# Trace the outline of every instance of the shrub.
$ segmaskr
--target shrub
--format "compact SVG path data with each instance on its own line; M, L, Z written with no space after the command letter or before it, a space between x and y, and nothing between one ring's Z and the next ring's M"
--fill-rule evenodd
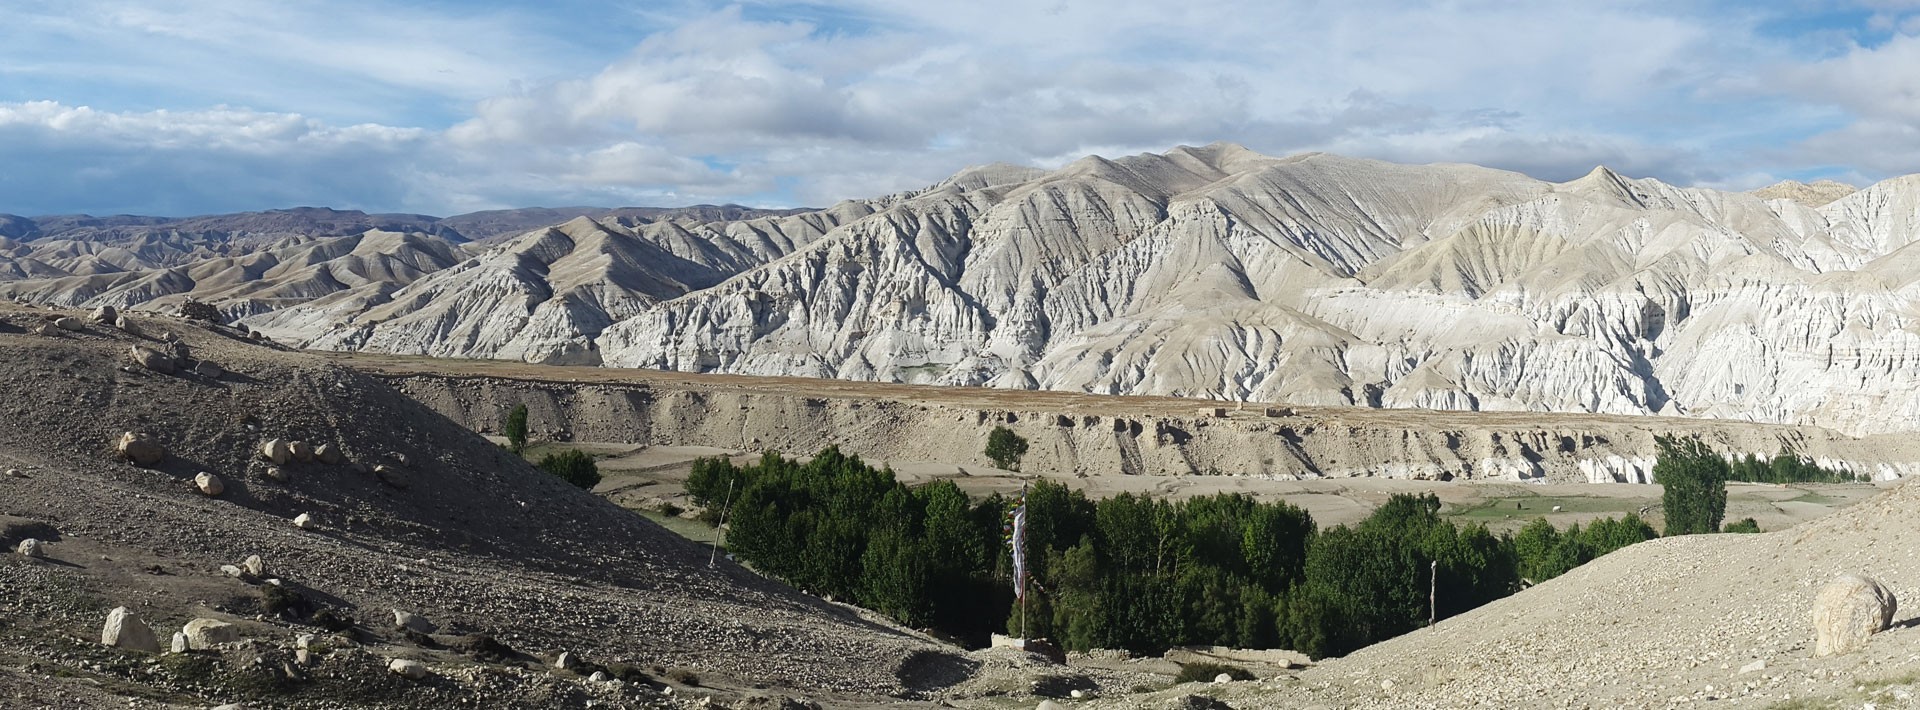
M989 436L984 453L999 468L1014 471L1019 470L1020 460L1028 450L1028 441L1004 426L996 426Z
M580 488L590 490L602 480L596 464L591 456L578 450L570 450L560 453L547 455L539 462L538 467Z
M1208 662L1195 662L1182 665L1180 672L1175 679L1175 683L1200 682L1211 682L1224 673L1234 680L1239 681L1255 680L1255 676L1243 668L1224 664Z
M265 613L291 620L298 620L306 617L314 611L314 604L302 594L283 585L270 585L262 586L260 606Z
M1734 522L1728 523L1723 527L1722 532L1729 533L1758 533L1762 532L1755 519L1750 517Z
M667 672L666 676L671 680L682 685L690 687L700 687L700 679L697 673L691 669L681 668L674 668Z
M513 408L507 416L503 426L503 430L509 442L508 446L511 451L518 453L522 452L527 444L528 432L528 408L523 403Z

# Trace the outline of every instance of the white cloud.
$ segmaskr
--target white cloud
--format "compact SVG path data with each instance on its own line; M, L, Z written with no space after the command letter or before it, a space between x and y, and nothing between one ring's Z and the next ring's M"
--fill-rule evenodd
M630 36L574 20L567 35L527 29L536 12L458 14L424 7L258 0L107 3L85 0L77 6L32 5L0 40L53 36L96 47L136 85L208 84L225 98L170 111L76 109L78 102L0 104L0 159L87 166L83 193L0 190L0 205L178 204L220 193L220 210L265 207L292 201L443 211L530 204L790 200L813 205L925 186L968 164L1005 161L1056 166L1090 152L1126 153L1230 139L1273 154L1322 150L1411 162L1475 162L1561 180L1601 165L1681 183L1726 184L1818 165L1896 171L1898 151L1872 156L1871 140L1910 140L1899 127L1920 116L1920 39L1903 36L1807 62L1793 43L1758 31L1780 13L1768 8L1640 2L1418 3L1396 1L1163 3L1144 0L942 3L841 0L799 5L761 1L712 11L696 1L646 5L643 21L665 23L658 31ZM91 66L71 52L0 51L0 77L63 77ZM221 189L134 183L168 167L224 183ZM1869 0L1895 24L1907 21L1893 0ZM1845 127L1793 151L1782 147L1834 125ZM426 97L441 110L382 109ZM588 67L583 47L618 54ZM140 202L143 189L182 193Z

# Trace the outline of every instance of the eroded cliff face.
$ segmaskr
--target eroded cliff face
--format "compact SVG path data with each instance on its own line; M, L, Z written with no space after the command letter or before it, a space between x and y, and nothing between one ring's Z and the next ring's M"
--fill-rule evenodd
M188 296L210 299L279 341L319 349L706 372L1406 409L1668 415L1814 425L1856 435L1920 429L1920 174L1849 193L1841 185L1797 186L1745 193L1679 188L1602 169L1564 184L1468 165L1409 166L1320 154L1275 158L1222 144L1114 159L1090 157L1053 171L998 165L971 169L924 190L844 203L826 210L729 220L580 218L472 252L400 242L351 262L303 261L297 274L262 273L257 252L141 271L144 261L91 253L65 267L129 271L11 282L0 293L54 304L159 303ZM43 272L65 252L6 240L0 281Z
M1725 454L1770 456L1782 450L1798 451L1830 467L1887 480L1920 470L1920 456L1900 439L1861 440L1818 428L1666 418L1385 411L1381 410L1195 407L1193 402L1036 393L1016 408L960 390L919 388L907 398L894 390L865 397L840 387L830 394L814 394L792 379L772 384L752 378L729 382L567 383L486 376L392 375L391 381L410 396L477 430L492 430L517 404L527 404L536 432L581 441L710 446L746 452L768 450L807 455L831 444L875 460L944 462L983 468L991 466L981 453L992 428L1006 425L1031 441L1024 470L1093 475L1230 475L1314 478L1370 476L1396 478L1568 482L1650 482L1657 434L1697 435Z
M1090 158L1050 174L942 185L898 200L788 256L611 325L597 342L605 364L625 367L1377 407L1702 416L1827 426L1856 435L1920 427L1914 320L1920 265L1908 247L1920 230L1920 177L1889 181L1814 209L1798 202L1629 179L1602 168L1572 183L1553 184L1474 166L1406 166L1321 155L1274 159L1220 144L1111 161Z

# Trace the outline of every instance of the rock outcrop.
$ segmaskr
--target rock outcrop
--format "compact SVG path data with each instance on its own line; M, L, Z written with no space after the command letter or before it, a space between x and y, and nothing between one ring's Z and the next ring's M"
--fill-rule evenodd
M1897 609L1897 601L1893 594L1876 580L1861 575L1843 575L1826 584L1815 597L1812 616L1815 633L1814 656L1821 657L1848 653L1862 647L1869 637L1888 628Z

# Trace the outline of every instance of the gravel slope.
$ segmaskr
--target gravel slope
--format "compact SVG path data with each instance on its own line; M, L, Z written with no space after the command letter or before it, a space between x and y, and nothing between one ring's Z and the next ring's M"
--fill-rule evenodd
M658 690L677 683L682 693L789 694L862 704L917 694L924 678L947 677L970 664L922 638L772 583L728 562L709 568L708 552L626 511L546 475L369 376L184 321L136 316L140 331L176 333L195 357L221 364L226 376L164 375L123 367L129 345L160 343L92 322L81 332L30 333L49 313L0 305L0 411L11 424L0 432L0 472L0 517L11 546L24 530L53 541L47 561L0 555L0 704L38 705L65 685L85 708L84 693L109 692L191 704L227 703L252 691L232 684L191 687L154 680L141 670L146 659L93 644L108 607L131 606L166 638L188 619L209 615L239 623L260 653L287 653L295 634L320 630L258 614L259 588L221 574L219 567L258 553L272 574L359 622L357 642L326 657L295 690L252 695L297 707L334 707L349 687L372 706L409 707L461 702L492 707L542 707L596 701L622 707L672 702ZM523 654L523 663L485 664L392 631L392 608L418 611L449 632L488 634ZM335 444L352 464L388 466L386 474L358 471L350 464L292 463L285 484L270 480L253 458L261 441L275 437ZM592 661L650 667L654 682L606 686L532 669L563 650ZM170 458L147 470L118 461L110 448L128 429L151 434L171 450ZM423 657L443 673L438 683L401 684L379 669L385 657ZM216 499L194 492L189 481L202 470L224 478L227 490ZM689 668L713 691L659 677L664 668ZM319 518L319 531L297 530L289 520L304 512ZM910 673L898 673L905 659L918 656Z

